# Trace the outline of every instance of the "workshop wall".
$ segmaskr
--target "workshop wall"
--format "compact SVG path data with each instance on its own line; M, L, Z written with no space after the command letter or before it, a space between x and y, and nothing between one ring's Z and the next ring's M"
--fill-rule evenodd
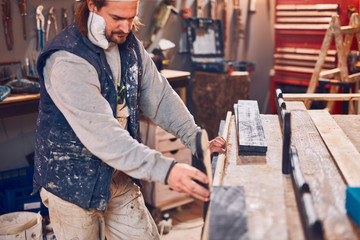
M258 101L261 113L268 113L268 104L269 74L273 66L274 38L274 33L273 28L275 0L251 0L249 3L249 10L248 17L245 28L245 38L240 41L244 41L240 44L237 49L233 49L234 44L232 44L234 29L234 16L232 11L233 7L233 1L228 1L227 34L227 39L225 51L225 60L230 60L247 61L255 63L256 67L255 71L251 73L251 77L250 98ZM175 43L176 47L174 48L170 66L173 69L191 71L192 67L189 54L179 54L179 44L181 24L181 19L179 15L171 14L164 28L159 34L158 39L165 38ZM141 28L137 34L138 37L146 42L149 39L151 19L155 12L157 7L161 2L161 0L145 0L140 7L140 16L145 26ZM183 4L194 11L196 2L193 0L185 0L185 5L182 1L177 1L176 8L180 10ZM221 13L225 1L218 1L218 18L221 19ZM205 6L203 13L209 12L207 6ZM238 53L235 59L233 52ZM241 12L245 12L244 8Z
M36 22L35 17L36 7L41 4L45 6L43 12L46 23L47 21L49 9L54 5L57 18L58 29L61 30L61 8L67 8L68 20L69 23L73 21L73 7L76 3L72 0L53 1L27 0L27 12L26 21L27 39L23 40L22 22L17 1L11 0L11 12L14 41L13 49L10 52L6 47L4 35L4 29L1 24L0 31L0 62L21 61L25 67L25 58L29 58L32 65L33 59L37 58L39 52L36 49ZM37 113L33 113L14 117L0 118L0 171L10 169L27 166L30 164L26 157L34 151L36 123ZM52 19L52 23L49 34L49 39L55 35L54 23ZM46 28L47 22L44 27ZM31 156L29 158L31 162Z
M250 93L251 99L258 100L261 113L266 113L268 102L267 98L268 92L269 72L273 65L273 47L272 16L274 0L252 0L252 7L253 11L248 14L248 18L245 35L244 43L242 49L238 49L239 53L236 60L250 61L256 64L256 70L251 73L251 82ZM73 13L76 2L72 0L53 1L27 0L27 19L26 23L27 39L23 40L21 18L17 1L11 0L11 9L14 40L13 50L8 51L4 39L4 29L0 26L0 62L15 61L21 61L25 66L25 58L36 59L39 53L36 49L36 26L35 13L36 7L40 4L44 5L43 13L47 22L49 9L53 6L57 17L57 21L58 29L61 30L61 8L66 8L67 10L69 25L73 20ZM25 156L34 151L35 129L37 113L15 117L0 119L0 171L28 165ZM172 51L169 68L177 70L182 70L191 71L191 64L189 54L178 54L181 24L180 16L172 13L169 18L163 30L161 30L157 39L164 38L169 40L177 45ZM140 6L139 15L144 25L136 34L140 40L147 42L150 34L151 20L161 0L143 0ZM195 0L186 0L185 2L177 1L176 8L179 9L184 5L194 11L195 7ZM229 9L227 34L229 36L234 29L231 25L233 17L232 13ZM232 59L232 52L235 50L228 47L225 49L225 60ZM51 38L56 34L52 25L48 37ZM232 1L226 1L229 2L228 9L232 8ZM204 11L207 11L206 6Z

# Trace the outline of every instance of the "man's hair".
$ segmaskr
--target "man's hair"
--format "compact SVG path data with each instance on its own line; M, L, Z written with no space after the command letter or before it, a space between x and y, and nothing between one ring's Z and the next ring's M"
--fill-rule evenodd
M87 24L88 19L89 15L89 11L88 7L87 2L86 0L82 0L77 7L75 13L75 22L80 32L83 36L87 36L88 33ZM106 0L93 0L95 7L99 10L104 6L106 5ZM135 16L133 24L133 29L131 30L137 31L142 24L137 16Z

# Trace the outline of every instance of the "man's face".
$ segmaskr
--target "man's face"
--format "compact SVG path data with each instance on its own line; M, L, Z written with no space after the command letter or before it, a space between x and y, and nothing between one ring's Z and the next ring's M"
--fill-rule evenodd
M95 7L93 11L97 14L103 17L106 23L106 37L109 42L113 42L119 44L125 43L127 37L131 30L134 19L137 13L138 1L107 1L105 6L104 6L98 11Z

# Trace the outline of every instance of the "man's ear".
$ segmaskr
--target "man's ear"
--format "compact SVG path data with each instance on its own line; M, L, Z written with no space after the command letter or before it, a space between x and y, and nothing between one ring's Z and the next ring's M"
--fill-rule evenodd
M90 12L92 12L97 13L97 9L93 1L94 0L87 0L87 5Z

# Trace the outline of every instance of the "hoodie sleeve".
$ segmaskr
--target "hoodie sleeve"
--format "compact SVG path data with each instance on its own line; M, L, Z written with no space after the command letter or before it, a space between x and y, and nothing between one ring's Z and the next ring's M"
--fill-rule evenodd
M142 47L143 68L144 70L141 89L141 93L140 108L147 117L160 127L174 135L180 138L183 144L190 149L193 154L196 152L196 133L202 130L195 123L194 119L181 99L175 91L173 90L168 81L158 70L147 52Z

